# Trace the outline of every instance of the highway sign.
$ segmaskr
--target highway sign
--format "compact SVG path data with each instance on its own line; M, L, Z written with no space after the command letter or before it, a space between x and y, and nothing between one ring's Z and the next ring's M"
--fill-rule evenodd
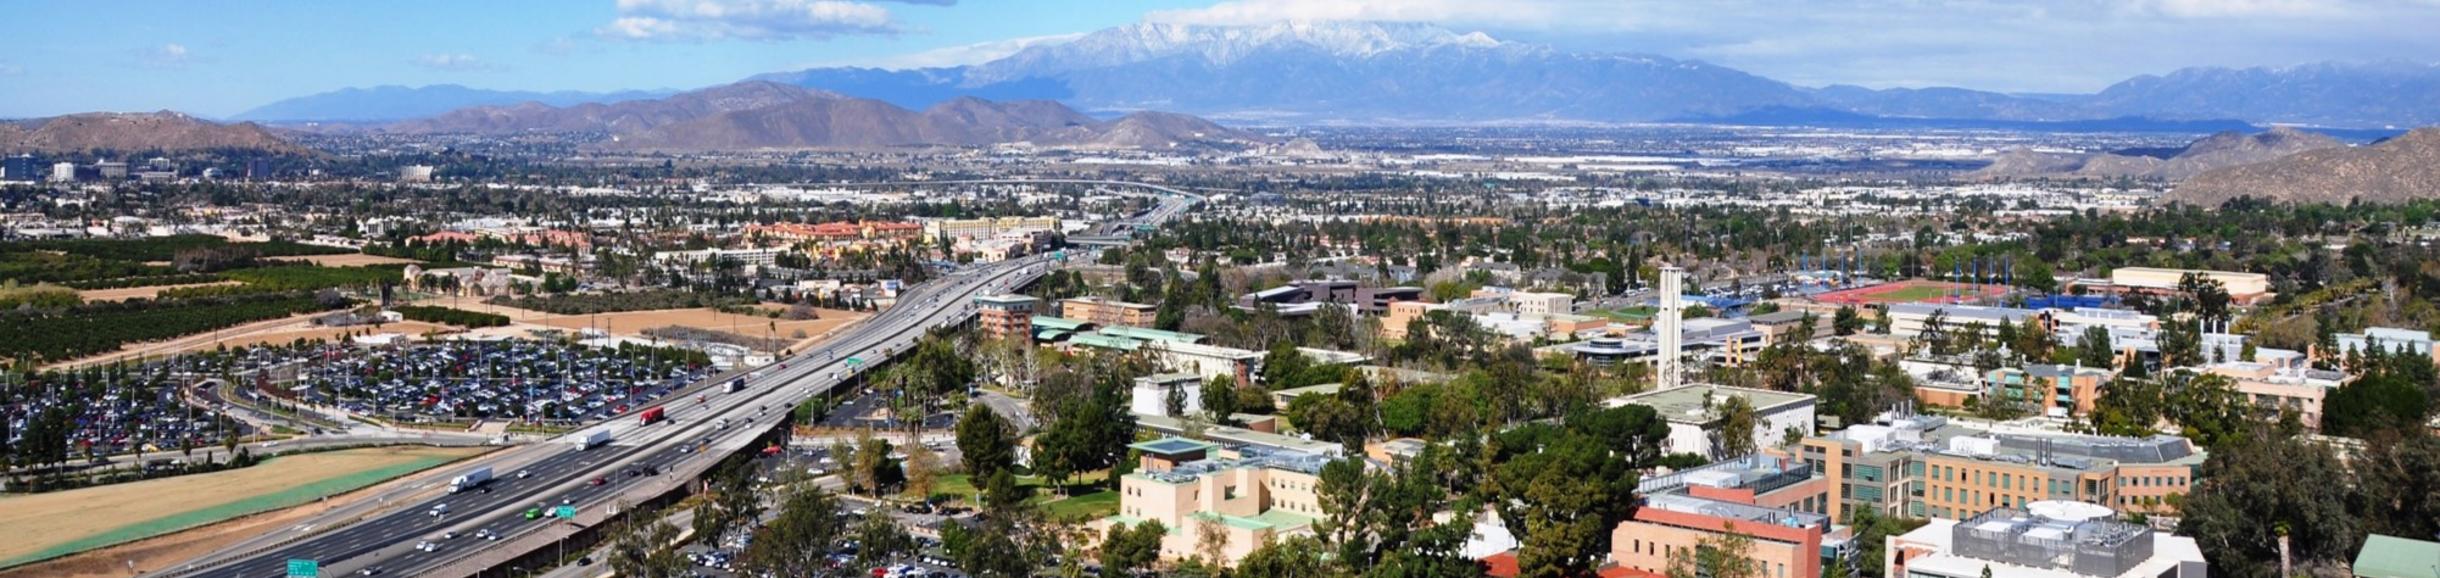
M576 517L577 512L577 508L571 505L562 505L555 508L553 513L554 517L571 520Z
M864 362L859 356L850 356L844 361L848 366L853 367L861 366Z
M289 559L286 566L286 577L291 578L316 578L318 574L318 562L314 560L300 559Z

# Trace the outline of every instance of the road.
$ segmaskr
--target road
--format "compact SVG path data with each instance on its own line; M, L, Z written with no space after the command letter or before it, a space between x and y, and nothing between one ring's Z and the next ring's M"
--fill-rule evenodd
M628 490L667 480L659 477L702 471L723 456L743 449L796 404L822 394L893 354L906 351L929 329L961 324L973 315L973 297L1012 290L1042 276L1053 265L1046 254L966 268L901 293L896 305L814 348L744 377L744 388L736 393L713 392L662 402L669 419L649 426L628 414L587 429L611 431L614 442L588 450L558 441L515 448L454 468L449 474L490 466L498 479L473 492L447 493L436 480L413 486L390 507L333 514L249 540L156 575L167 576L284 576L289 560L319 561L325 575L367 569L404 575L432 574L492 544L472 537L479 531L495 532L503 543L558 522L526 519L526 510L564 504L595 512L612 507ZM1135 218L1149 224L1158 224L1200 201L1200 195L1144 184L1165 193L1162 207ZM424 539L440 542L438 551L424 553L413 546ZM431 513L445 503L446 514ZM454 539L437 537L455 531Z

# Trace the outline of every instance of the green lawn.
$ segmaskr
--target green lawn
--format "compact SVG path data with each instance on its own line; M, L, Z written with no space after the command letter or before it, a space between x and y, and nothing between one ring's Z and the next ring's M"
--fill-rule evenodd
M1027 495L1027 502L1042 508L1053 517L1063 519L1089 519L1109 515L1116 512L1118 507L1118 492L1099 488L1109 473L1105 470L1087 473L1075 479L1069 480L1065 487L1075 496L1064 498L1042 478L1030 475L1018 476L1016 480L1020 492ZM942 477L936 481L932 497L971 505L976 503L980 491L968 474L955 474Z
M1640 306L1622 308L1593 310L1586 312L1590 315L1607 318L1617 321L1630 322L1638 322L1650 320L1656 312L1655 308Z

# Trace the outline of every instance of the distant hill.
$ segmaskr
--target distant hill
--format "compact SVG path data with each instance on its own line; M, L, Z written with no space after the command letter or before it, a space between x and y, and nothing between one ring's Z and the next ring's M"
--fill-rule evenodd
M304 152L300 148L253 123L219 124L175 112L163 111L154 113L85 113L46 118L0 123L0 153L39 152L69 152L99 149L131 152L149 150L180 151L211 149L253 149L283 152Z
M544 92L487 90L450 84L417 87L383 86L368 88L350 88L277 101L234 115L233 120L268 122L377 122L427 117L462 108L481 106L506 106L529 102L561 107L587 103L608 103L664 97L673 92L636 90L604 93L569 91Z
M2278 127L2251 134L2227 130L2196 140L2173 154L2160 157L2119 152L2086 154L2027 150L2005 152L1991 164L1970 176L1980 178L2037 177L2144 178L2177 181L2212 170L2273 160L2308 151L2345 146L2341 141L2326 135L2285 127Z
M2387 61L2367 63L2322 63L2280 68L2188 68L2157 76L2147 75L2125 80L2083 100L2084 107L2113 114L2176 118L2236 118L2259 122L2297 123L2360 127L2440 125L2440 64Z
M674 151L824 148L857 149L920 146L977 146L1013 143L1094 148L1163 148L1193 144L1233 144L1259 141L1256 136L1188 116L1153 112L1135 113L1110 122L1099 121L1052 101L992 102L975 98L961 98L934 105L919 112L877 100L817 93L812 97L751 109L721 112L619 136L611 149Z
M779 83L750 81L697 90L653 99L557 106L534 101L507 106L480 106L448 111L430 117L394 123L384 128L394 132L425 133L591 132L632 133L724 112L754 109L793 101L833 95Z
M2240 195L2288 203L2345 203L2351 201L2389 203L2420 199L2440 198L2440 128L2421 128L2373 145L2319 149L2276 160L2207 171L2179 185L2168 195L2170 200L2204 206L2216 206Z

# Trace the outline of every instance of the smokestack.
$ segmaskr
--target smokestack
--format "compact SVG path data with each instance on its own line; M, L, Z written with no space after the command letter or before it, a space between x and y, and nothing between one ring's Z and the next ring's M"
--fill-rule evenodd
M1683 270L1672 265L1665 265L1659 268L1660 282L1660 304L1654 327L1658 338L1660 351L1656 371L1658 390L1674 389L1682 385L1682 362Z

